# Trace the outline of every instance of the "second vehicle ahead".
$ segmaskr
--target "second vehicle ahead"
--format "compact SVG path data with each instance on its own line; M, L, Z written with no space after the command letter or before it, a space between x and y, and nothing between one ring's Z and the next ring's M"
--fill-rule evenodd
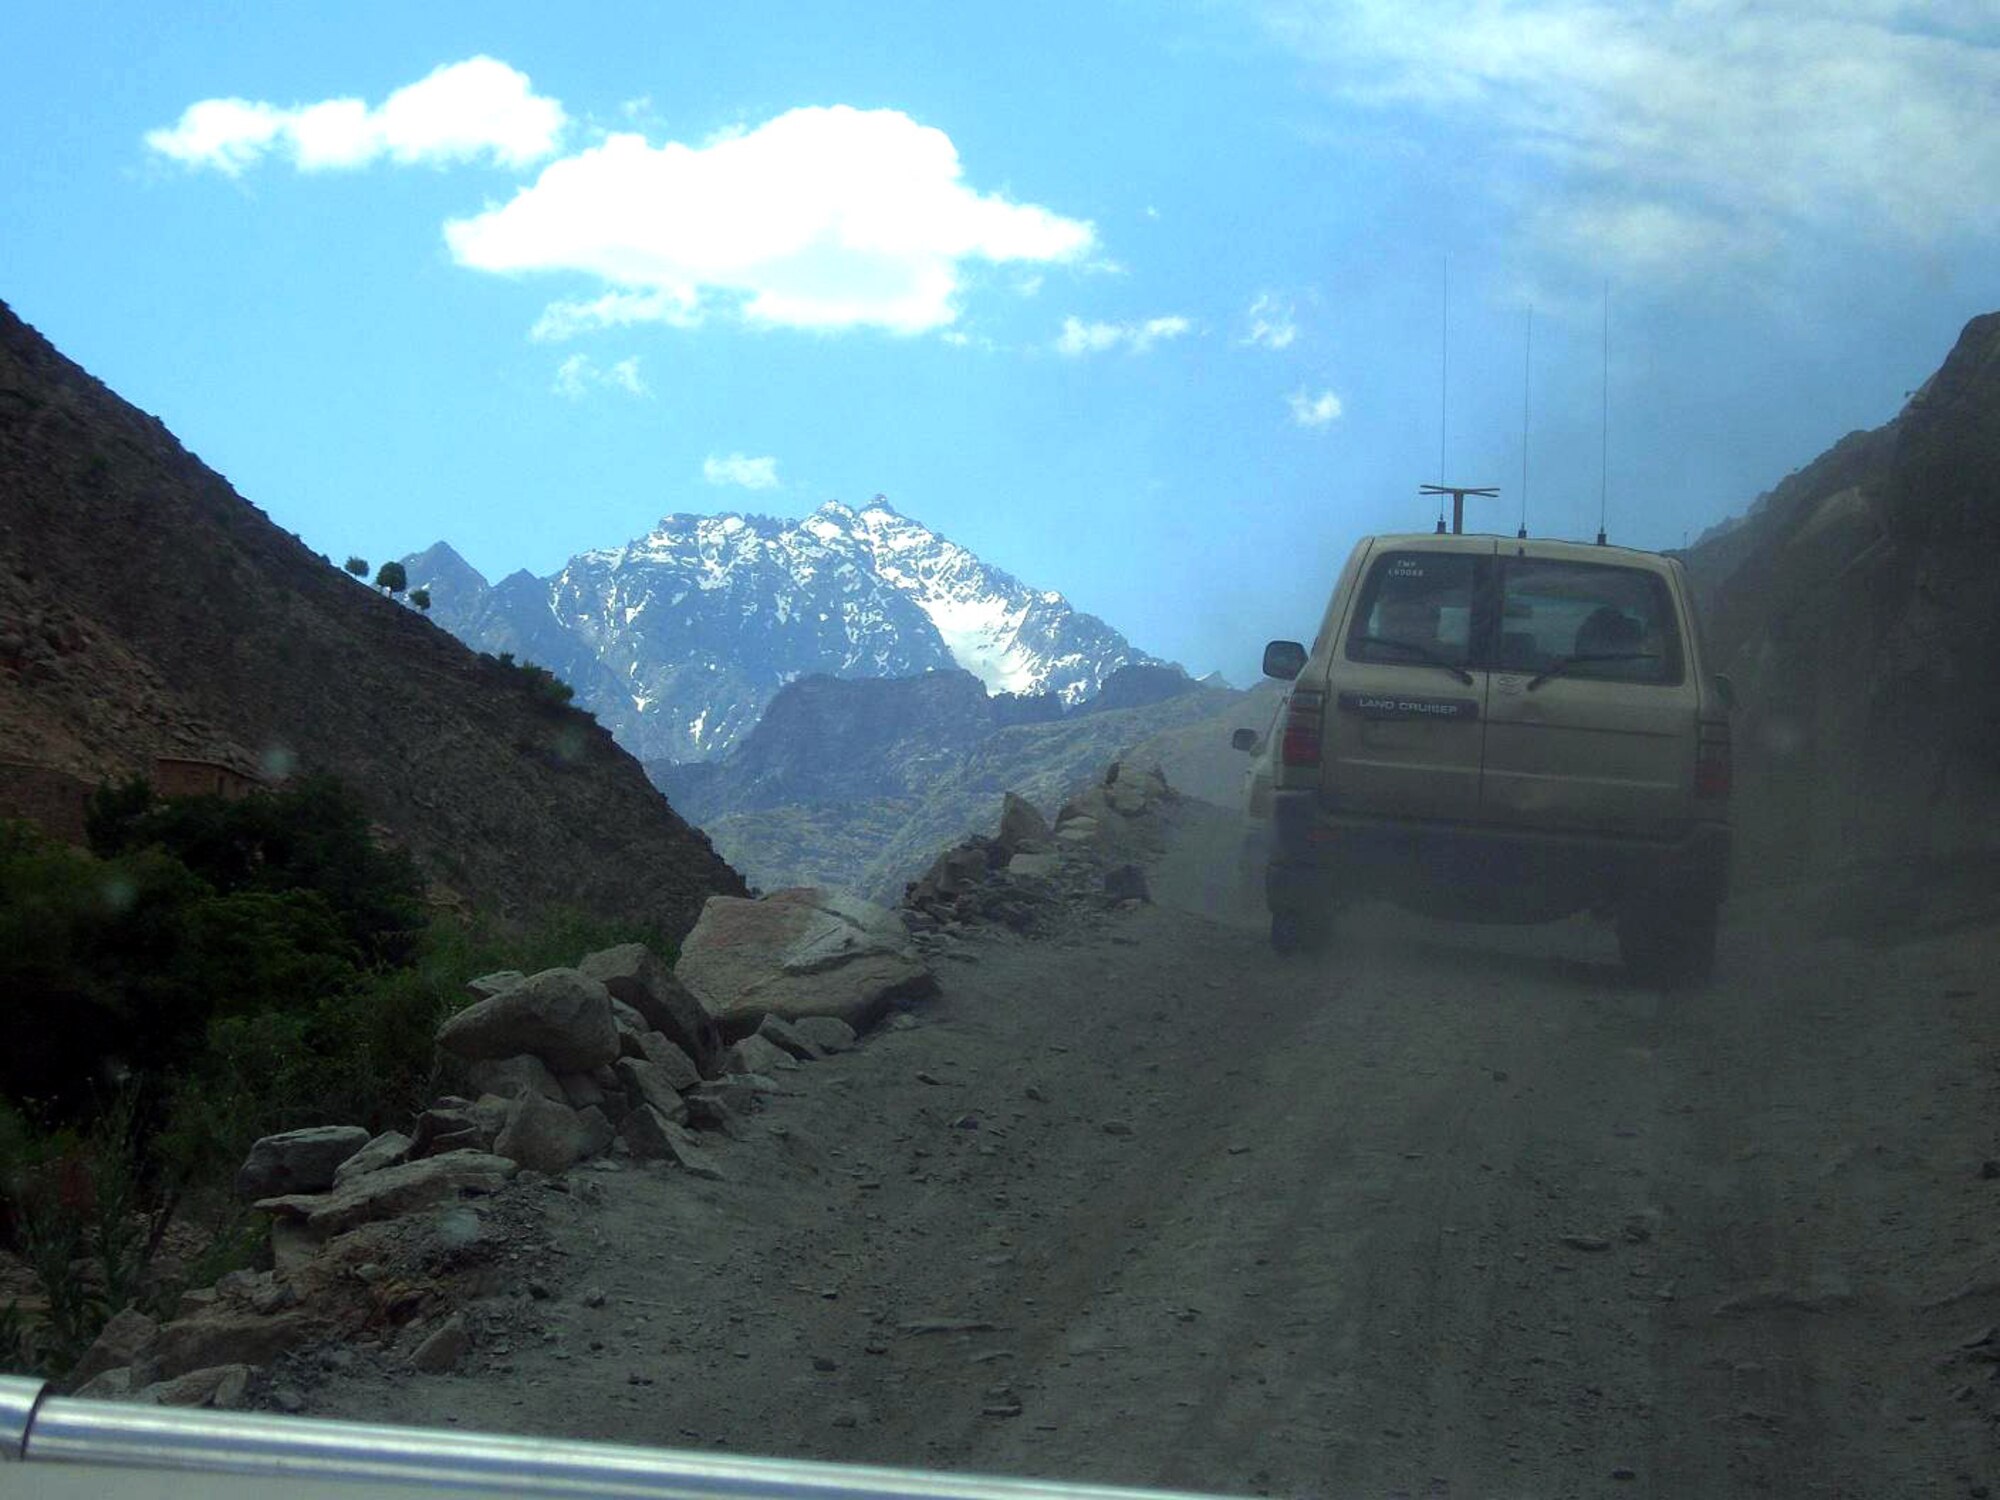
M1312 646L1278 640L1266 647L1264 672L1294 684L1268 733L1235 741L1255 753L1247 811L1267 832L1265 885L1273 945L1283 952L1324 944L1336 908L1354 896L1381 896L1432 915L1481 921L1544 922L1589 909L1616 920L1623 959L1639 978L1668 983L1707 975L1730 868L1728 683L1707 674L1690 592L1677 560L1631 549L1497 537L1422 533L1364 538L1341 573Z

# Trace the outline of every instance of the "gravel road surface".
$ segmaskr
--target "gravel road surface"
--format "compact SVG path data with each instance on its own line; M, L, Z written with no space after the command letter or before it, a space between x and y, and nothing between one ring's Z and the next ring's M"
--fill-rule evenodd
M522 1187L540 1216L498 1212L491 1295L470 1308L475 1347L452 1374L413 1374L393 1348L281 1372L313 1414L1238 1493L1323 1496L1980 1495L2000 1480L2000 1257L1994 1029L2000 931L1990 920L1873 930L1857 912L1771 897L1736 914L1711 988L1669 995L1625 983L1609 931L1584 923L1516 930L1432 924L1372 906L1348 913L1331 957L1280 962L1230 888L1232 819L1188 802L1147 906L1060 941L977 936L941 962L945 994L856 1050L783 1075L786 1092L716 1148L722 1182L632 1164L573 1172L565 1188Z

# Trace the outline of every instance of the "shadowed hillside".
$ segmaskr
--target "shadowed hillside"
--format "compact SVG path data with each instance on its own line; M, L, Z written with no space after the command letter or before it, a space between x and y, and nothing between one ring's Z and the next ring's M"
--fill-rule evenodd
M741 880L671 808L603 728L551 698L531 674L471 652L422 616L347 576L275 526L183 448L161 424L116 397L0 304L0 758L52 766L91 779L150 768L158 754L198 754L281 771L322 770L341 776L438 881L466 899L521 917L564 905L684 931L709 893L742 890Z

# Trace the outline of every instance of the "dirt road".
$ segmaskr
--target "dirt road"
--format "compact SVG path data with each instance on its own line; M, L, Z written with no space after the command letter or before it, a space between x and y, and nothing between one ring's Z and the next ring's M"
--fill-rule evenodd
M473 1309L475 1351L453 1375L407 1374L395 1348L287 1375L310 1413L1219 1491L1325 1496L1979 1495L1998 1482L2000 1264L1993 1030L2000 929L1978 924L1878 947L1792 920L1773 902L1727 931L1718 982L1688 996L1628 988L1604 930L1450 928L1367 907L1347 916L1338 953L1307 964L1275 960L1223 887L1230 820L1189 804L1150 906L1067 942L984 937L944 964L944 997L858 1050L784 1076L787 1093L718 1148L721 1183L630 1166L575 1172L566 1192L533 1186L547 1240L490 1227L519 1214L464 1215L469 1254L493 1256L492 1296Z

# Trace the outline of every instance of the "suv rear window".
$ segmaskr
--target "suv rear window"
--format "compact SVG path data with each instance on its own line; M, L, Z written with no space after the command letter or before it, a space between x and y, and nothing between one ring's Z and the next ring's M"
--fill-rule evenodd
M1502 560L1499 629L1494 665L1501 670L1538 673L1568 661L1563 675L1574 678L1671 685L1683 680L1683 655L1675 611L1665 583L1657 574L1639 569L1576 562L1515 558Z
M1675 609L1664 579L1648 570L1614 565L1515 557L1498 559L1496 601L1494 558L1462 552L1401 551L1383 554L1370 568L1346 642L1346 657L1355 661L1405 664L1418 661L1537 674L1559 666L1566 677L1674 686L1684 679L1684 655Z
M1352 660L1391 663L1428 659L1463 667L1472 656L1475 583L1482 558L1467 553L1389 552L1378 559L1371 570L1347 642L1347 654Z

